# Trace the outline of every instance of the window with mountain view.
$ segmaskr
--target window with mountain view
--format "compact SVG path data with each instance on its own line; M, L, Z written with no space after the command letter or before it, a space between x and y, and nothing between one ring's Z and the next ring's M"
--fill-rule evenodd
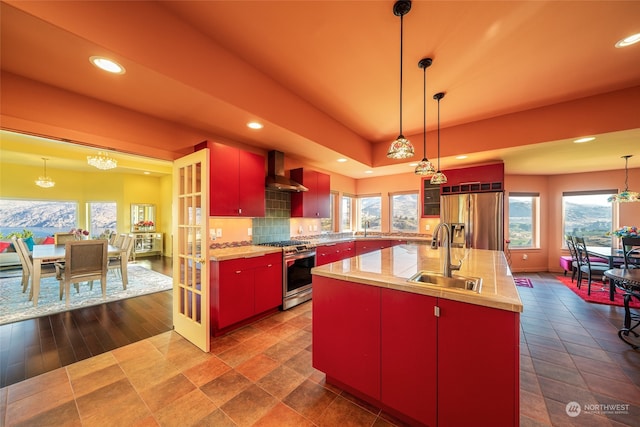
M418 232L418 192L413 193L398 193L390 195L391 215L392 222L391 227L391 232Z
M95 238L107 235L117 231L116 223L117 219L117 204L114 202L88 202L89 220L89 225L90 235Z
M358 215L358 230L364 230L365 224L367 222L367 229L371 231L381 231L381 196L364 196L358 198L358 208L359 206Z
M512 248L539 248L539 193L510 193L508 201L509 205L509 246Z
M611 246L611 237L606 234L612 231L613 219L613 210L612 203L607 201L608 197L615 193L615 190L606 190L604 191L570 192L563 193L563 209L562 213L563 217L563 235L570 234L575 236L584 237L585 243L589 246Z
M21 232L25 229L32 232L35 237L42 237L51 236L57 232L68 232L72 229L77 227L78 217L78 203L73 201L37 200L0 199L0 232L5 236L14 232Z
M352 208L353 204L353 197L349 196L343 196L341 204L341 231L352 231L353 229L352 222L353 224L353 212Z

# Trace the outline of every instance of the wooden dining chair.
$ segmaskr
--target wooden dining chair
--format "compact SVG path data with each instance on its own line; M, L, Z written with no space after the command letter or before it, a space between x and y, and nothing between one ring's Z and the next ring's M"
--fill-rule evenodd
M20 260L22 268L22 292L25 293L28 287L30 280L32 280L33 272L33 263L27 246L22 238L16 238L14 235L11 239ZM41 269L41 278L56 276L56 267L52 264L42 264ZM30 301L33 296L33 290L31 287L29 299Z
M116 257L109 257L108 270L111 270L115 272L119 272L119 277L122 278L122 257L128 261L130 258L135 241L135 237L132 235L128 235L125 237L125 241L122 248L122 252ZM123 280L123 289L126 290L126 284Z
M107 255L108 253L106 240L97 239L99 240L73 241L65 242L65 264L55 263L60 283L60 299L62 299L62 295L66 294L66 304L68 307L70 300L70 286L72 282L79 291L79 282L89 282L92 289L93 280L100 280L102 293L102 297L106 298Z
M68 241L72 241L76 240L75 234L73 233L54 233L54 244L57 245L65 244Z

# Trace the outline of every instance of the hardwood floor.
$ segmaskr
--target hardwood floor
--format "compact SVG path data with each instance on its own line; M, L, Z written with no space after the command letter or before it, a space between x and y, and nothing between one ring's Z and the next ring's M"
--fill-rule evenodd
M0 325L0 388L19 382L24 380L162 333L172 329L172 295L170 290L133 298L4 325ZM172 258L155 256L144 258L138 258L134 263L167 275L172 275Z

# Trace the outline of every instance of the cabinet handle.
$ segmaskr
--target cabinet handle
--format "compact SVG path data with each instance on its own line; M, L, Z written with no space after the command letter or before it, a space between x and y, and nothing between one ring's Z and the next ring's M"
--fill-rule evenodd
M240 208L239 207L238 213L241 214L242 213L242 209Z
M434 306L434 316L436 317L440 317L440 308L438 306Z
M235 273L237 274L239 274L243 271L239 270L236 270Z
M272 267L272 264L268 264L267 267Z

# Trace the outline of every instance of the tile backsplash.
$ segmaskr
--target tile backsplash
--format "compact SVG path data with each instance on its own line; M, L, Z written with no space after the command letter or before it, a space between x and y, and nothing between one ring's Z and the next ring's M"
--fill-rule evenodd
M290 212L291 208L290 193L271 189L266 189L265 194L266 203L265 218L253 218L252 223L253 243L258 244L266 242L285 240L289 240L290 236Z

